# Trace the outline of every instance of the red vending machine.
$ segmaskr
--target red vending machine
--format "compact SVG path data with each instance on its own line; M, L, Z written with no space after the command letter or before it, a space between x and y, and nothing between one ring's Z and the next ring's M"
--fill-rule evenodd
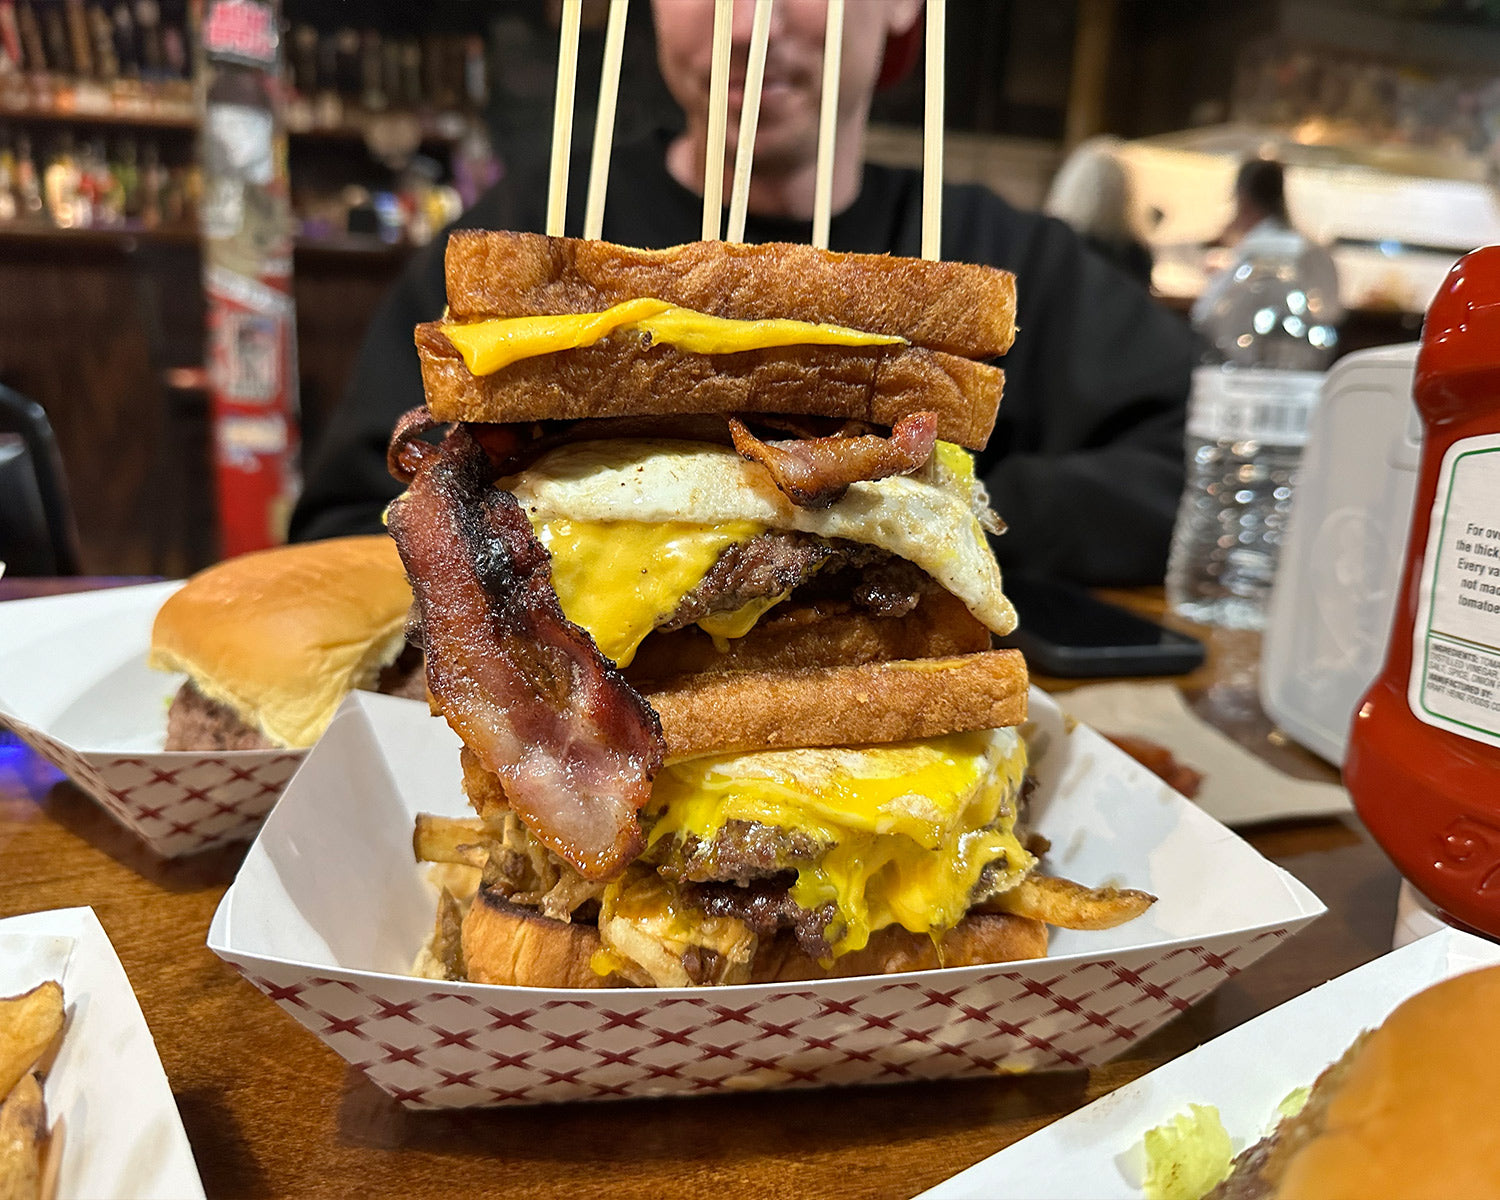
M267 0L205 0L201 14L201 86L204 192L201 204L213 440L221 554L231 556L283 542L291 507L298 489L298 406L294 309L291 288L293 237L285 133L281 123L279 5Z

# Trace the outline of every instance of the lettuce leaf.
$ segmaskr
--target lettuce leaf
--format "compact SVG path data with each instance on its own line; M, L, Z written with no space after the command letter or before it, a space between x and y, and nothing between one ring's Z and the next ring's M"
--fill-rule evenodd
M1191 1104L1188 1112L1178 1114L1169 1121L1148 1131L1143 1138L1147 1164L1143 1187L1146 1200L1198 1200L1229 1175L1233 1154L1231 1143L1216 1106Z
M1277 1124L1281 1119L1293 1117L1300 1113L1305 1106L1310 1096L1311 1090L1310 1085L1303 1085L1290 1092L1277 1106L1275 1117Z

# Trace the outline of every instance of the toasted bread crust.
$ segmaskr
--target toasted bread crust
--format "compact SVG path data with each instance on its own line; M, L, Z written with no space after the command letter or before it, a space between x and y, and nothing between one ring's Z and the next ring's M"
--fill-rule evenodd
M1038 920L1004 914L1005 919L995 920L995 914L971 913L941 938L941 957L928 934L914 934L899 926L889 926L873 934L866 948L840 956L826 969L799 949L793 937L783 936L761 945L752 968L752 982L792 981L916 971L1046 957L1048 942L1048 928Z
M936 412L939 438L982 450L992 430L1003 386L1001 369L914 346L834 347L798 346L716 355L688 353L666 345L650 346L637 337L609 338L589 346L523 359L489 375L473 376L437 321L417 326L415 336L428 406L437 420L499 423L718 412L808 414L858 420L889 427L912 412Z
M696 627L649 635L625 671L627 679L642 688L660 687L689 675L731 671L787 671L839 665L860 665L891 660L945 657L983 651L991 647L991 632L951 593L936 591L925 594L914 611L902 617L882 617L856 608L850 602L824 601L810 604L784 603L765 615L748 634L730 641L726 650L719 650L710 636Z
M1019 650L991 650L967 655L785 671L743 671L693 677L645 696L660 718L669 757L699 754L808 747L877 744L1021 724L1027 713L1027 670Z
M470 982L520 986L562 988L594 988L623 985L623 981L598 975L590 967L591 956L601 945L597 927L565 922L543 916L540 912L510 903L486 889L480 889L463 921L461 935L464 960Z
M941 938L941 957L931 938L892 925L876 932L864 949L841 956L826 969L800 949L792 937L780 937L762 942L752 968L751 982L794 981L953 967L1045 957L1048 937L1046 927L1036 920L1003 914L971 914ZM597 927L554 920L480 889L462 924L463 955L471 981L490 984L558 988L588 988L627 986L619 977L596 975L588 964L601 943Z
M551 238L532 233L459 231L451 235L446 252L447 300L453 320L595 312L632 298L649 297L725 318L752 320L779 318L844 325L869 332L905 337L914 344L968 358L989 358L1007 352L1014 337L1015 283L1012 274L987 266L818 250L806 245L779 243L756 245L696 242L653 251L573 238Z
M797 748L875 745L1021 724L1027 717L1028 677L1021 651L1002 649L953 656L788 670L743 670L685 676L645 692L645 698L660 717L669 759L709 753L736 753ZM466 747L462 749L466 790L483 815L475 789L488 786L481 779L494 780L495 800L504 803L498 782Z

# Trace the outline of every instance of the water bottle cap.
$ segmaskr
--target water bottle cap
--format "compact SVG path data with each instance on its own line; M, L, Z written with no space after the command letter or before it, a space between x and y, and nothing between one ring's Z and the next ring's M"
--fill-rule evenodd
M1282 227L1258 230L1247 236L1241 244L1243 258L1262 253L1275 253L1291 256L1300 253L1306 243L1304 237L1294 229Z

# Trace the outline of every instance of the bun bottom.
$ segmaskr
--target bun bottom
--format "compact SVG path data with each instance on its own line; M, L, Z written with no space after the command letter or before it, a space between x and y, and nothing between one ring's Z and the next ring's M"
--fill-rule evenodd
M763 942L754 961L750 983L796 981L955 967L1045 957L1048 940L1047 927L1038 920L1005 913L972 913L941 938L942 960L931 938L892 925L873 934L866 948L843 955L826 968L801 950L790 934ZM462 924L462 950L469 980L478 983L549 988L589 988L629 986L620 976L599 977L589 966L593 954L603 946L596 927L559 921L480 889Z

